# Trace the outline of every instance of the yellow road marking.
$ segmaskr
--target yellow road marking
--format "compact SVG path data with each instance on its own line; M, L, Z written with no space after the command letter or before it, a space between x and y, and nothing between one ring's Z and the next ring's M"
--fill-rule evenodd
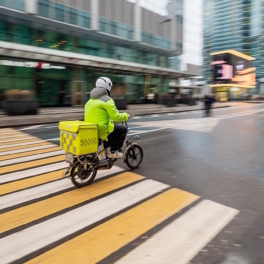
M3 139L10 140L22 137L25 137L29 135L25 134L20 134L14 135L10 134L4 135L0 134L0 140L5 140Z
M0 136L14 136L14 137L18 135L22 135L20 136L25 135L23 136L29 135L18 131L15 132L8 132L0 133Z
M75 205L86 201L129 184L140 180L145 178L141 176L130 172L126 172L118 175L95 183L85 188L77 189L70 191L65 193L30 205L22 207L6 213L0 215L0 233L31 222L33 221Z
M29 263L97 263L119 249L140 236L180 210L199 198L198 196L178 189L171 189L163 193L106 222L52 249L28 262Z
M28 145L20 146L8 147L0 150L2 152L9 151L13 150L24 149L32 147L46 145L50 144L52 143L48 142L43 141L43 142L31 144L29 143Z
M30 137L27 139L23 140L19 140L8 142L2 142L1 141L0 146L5 146L5 144L8 148L8 145L13 145L17 143L17 144L22 143L29 142L37 140L41 140L38 138L34 137Z
M0 186L0 195L8 194L9 193L20 190L38 185L52 181L62 178L62 174L64 170L60 170L58 171L40 175L26 179L20 180L13 182L1 185Z
M65 160L65 155L62 155L58 156L42 159L34 161L17 164L13 165L7 166L0 168L0 174L12 172L25 169L42 165L49 164L54 162L54 163L56 162Z
M14 154L12 154L4 156L0 156L0 161L11 159L22 157L30 156L31 155L45 153L53 151L60 150L61 148L57 146L55 147L54 147L43 149L37 150L26 152Z
M12 128L2 128L4 129L0 129L0 133L3 132L15 132L19 131Z

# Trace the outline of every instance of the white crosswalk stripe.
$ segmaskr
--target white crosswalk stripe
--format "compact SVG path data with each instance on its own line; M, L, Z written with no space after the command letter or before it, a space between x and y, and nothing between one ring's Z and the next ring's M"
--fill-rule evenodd
M14 205L23 203L55 193L68 189L73 187L73 185L69 179L62 179L55 182L48 183L32 188L9 194L2 197L1 198L0 210L10 207L14 206ZM115 167L111 172L105 171L100 171L97 176L96 179L102 178L107 176L110 174L122 171L124 169L118 168L120 167Z
M0 139L4 139L15 138L19 138L27 136L24 134L17 134L15 135L10 135L4 136L0 136Z
M55 217L42 223L29 228L4 238L0 242L0 254L2 263L8 263L13 261L54 242L62 238L111 215L148 197L168 187L167 185L150 180L148 180L130 187L89 204L76 209L57 217ZM25 236L27 239L27 247L24 246Z
M30 144L42 143L48 140L31 140L33 141L20 143L7 145L1 146L0 145L0 149L4 149L8 147L8 148L12 147L23 146L28 146Z
M115 262L118 264L126 264L149 263L158 264L163 263L170 264L182 264L189 263L197 253L205 246L238 214L237 210L222 205L208 200L204 200L167 226L134 250L129 253L119 261Z
M22 171L20 171L3 175L0 176L0 184L23 179L30 177L35 176L46 173L55 171L66 168L69 165L65 162L59 162L61 163L56 163L49 165L39 167Z
M54 156L61 155L65 153L63 150L57 150L59 151L54 151L47 153L33 155L19 158L11 159L10 160L0 161L0 167L9 165L14 164L30 161L32 161L40 159Z
M5 140L1 140L0 143L9 142L19 141L23 140L32 139L32 137L25 137L21 138L17 138Z
M189 119L169 120L151 121L146 124L145 122L137 122L133 124L144 126L148 126L160 128L166 128L184 130L200 132L210 132L216 127L219 122L219 120L214 118L208 118L204 119Z
M0 152L0 156L3 156L12 154L16 154L26 152L37 150L43 150L41 149L51 148L56 146L58 145L53 144L49 144L47 145L43 145L29 148L21 149L14 150L8 151L2 151Z

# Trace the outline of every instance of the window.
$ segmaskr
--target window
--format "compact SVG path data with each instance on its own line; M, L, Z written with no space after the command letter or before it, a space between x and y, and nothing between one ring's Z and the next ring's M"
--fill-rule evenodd
M128 39L129 39L133 40L134 38L134 30L132 29L130 29L128 33Z
M8 27L8 23L5 21L0 20L0 40L7 41L9 40L9 38L8 31L9 33Z
M92 27L91 26L91 23L90 14L85 12L83 12L83 27L88 28Z
M25 11L25 0L5 0L7 1L1 0L0 3L0 5L8 7L14 9L22 11Z
M30 38L29 40L30 33L30 29L26 26L19 24L17 24L13 26L13 41L17 43L26 44L30 44Z
M60 4L55 3L55 20L62 21L64 21L64 6Z
M117 35L117 29L116 22L111 21L110 23L111 25L111 34L116 35Z
M100 25L100 31L105 32L106 32L106 22L104 18L100 18L99 23L100 23L99 27Z
M123 38L127 38L127 29L125 25L119 25L118 31L118 35Z
M47 17L48 19L49 15L49 1L47 0L39 0L38 3L38 13L40 16Z
M70 23L73 24L77 25L77 9L71 8L69 9L70 13L69 12L70 19Z
M12 1L12 4L13 2L12 8L17 9L15 10L25 11L25 0L15 0L17 1Z

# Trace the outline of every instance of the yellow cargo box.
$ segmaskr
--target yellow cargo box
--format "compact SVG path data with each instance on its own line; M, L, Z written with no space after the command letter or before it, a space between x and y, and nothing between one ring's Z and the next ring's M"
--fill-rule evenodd
M81 121L63 121L59 123L60 135L60 145L63 150L74 155L79 156L87 154L91 154L97 152L98 148L98 127L96 124L88 123Z

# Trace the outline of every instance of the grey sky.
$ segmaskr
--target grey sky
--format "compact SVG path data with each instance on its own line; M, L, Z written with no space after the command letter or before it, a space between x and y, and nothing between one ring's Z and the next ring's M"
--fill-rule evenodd
M168 1L169 0L127 0L134 3L138 1L139 5L147 9L155 12L156 13L163 15L167 15L167 11L166 8Z

